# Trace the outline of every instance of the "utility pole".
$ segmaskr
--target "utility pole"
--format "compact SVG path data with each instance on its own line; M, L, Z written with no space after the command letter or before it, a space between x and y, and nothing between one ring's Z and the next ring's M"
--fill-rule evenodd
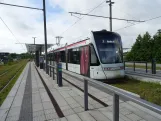
M60 41L63 37L60 36L56 36L56 43L58 47L60 45Z
M112 31L112 4L113 4L115 3L110 0L105 2L108 3L109 3L109 11L110 15L109 19L110 23L110 31Z
M35 45L35 41L36 37L32 37L34 39L34 43Z
M46 66L45 64L46 68L46 74L47 72L47 66L48 62L47 57L47 36L46 23L46 9L45 0L43 0L43 9L39 8L30 7L26 6L16 5L12 4L2 3L0 1L0 4L10 6L24 8L30 9L39 10L43 11L44 23L44 31L45 45L45 54Z
M45 58L46 62L45 65L46 69L46 73L48 73L47 68L48 70L47 66L48 67L47 52L47 36L46 23L46 9L45 0L43 0L43 7L44 21L44 32L45 46Z

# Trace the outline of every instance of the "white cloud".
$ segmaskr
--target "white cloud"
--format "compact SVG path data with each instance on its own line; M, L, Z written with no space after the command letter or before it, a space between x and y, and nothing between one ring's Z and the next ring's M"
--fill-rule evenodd
M11 29L17 38L21 43L33 43L32 36L36 36L36 43L44 43L43 21L42 13L41 11L37 11L12 7L2 6L1 4L0 9L0 15ZM55 43L55 36L59 35L75 22L78 19L72 16L67 12L72 11L82 11L88 12L92 8L96 6L102 2L99 0L47 0L53 8L59 6L63 11L56 13L49 13L47 17L47 23L48 43ZM116 2L113 6L113 17L117 17L122 18L144 20L160 15L159 10L160 12L161 0L146 1L148 0L112 0ZM89 17L85 17L72 27L67 30L62 36L64 37L61 42L63 44L67 42L71 43L80 39L79 36L85 37L87 37L91 30L98 30L105 29L109 30L109 20L100 18ZM157 30L161 28L161 23L159 18L155 20L144 23L139 24L128 28L117 31L122 37L124 47L131 47L135 40L138 34L142 34L148 31L152 34L156 34ZM2 23L0 21L0 51L18 52L19 53L24 52L23 48L19 44L13 44L18 42L15 39ZM109 16L109 6L106 2L92 12L91 14L101 15L105 16ZM16 4L37 7L41 7L42 4L37 5L29 0L8 0L7 3L11 3ZM126 22L121 21L113 20L113 31L126 26L131 24ZM8 46L2 46L2 44L6 44Z

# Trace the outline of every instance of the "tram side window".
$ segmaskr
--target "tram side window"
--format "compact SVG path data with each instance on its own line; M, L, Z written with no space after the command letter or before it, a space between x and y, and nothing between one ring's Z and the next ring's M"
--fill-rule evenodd
M72 49L69 49L68 52L68 63L73 63L73 54Z
M71 63L76 64L80 64L80 53L79 55L80 51L79 53L79 48L74 48L72 51L73 62Z
M65 62L65 51L61 51L60 54L61 52L60 56L61 54L61 62Z
M96 53L92 44L91 49L91 64L89 65L94 66L98 66L100 64L96 55Z

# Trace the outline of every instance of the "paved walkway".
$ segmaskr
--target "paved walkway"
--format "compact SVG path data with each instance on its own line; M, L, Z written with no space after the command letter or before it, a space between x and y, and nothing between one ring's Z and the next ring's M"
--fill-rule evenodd
M103 92L99 91L99 90L89 86L89 92L91 96L89 96L89 111L84 111L84 95L81 89L83 89L83 83L80 81L67 75L63 74L63 77L70 82L63 80L63 87L57 87L56 80L52 80L52 78L47 75L43 70L38 69L39 75L33 63L28 63L23 72L0 108L0 121L58 121L112 121L112 106L113 100L112 96ZM136 104L128 101L124 102L125 101L120 101L120 121L161 121L161 115L155 113ZM39 73L42 77L40 79ZM48 87L47 91L45 87ZM76 75L80 77L82 76ZM75 87L80 87L78 88Z

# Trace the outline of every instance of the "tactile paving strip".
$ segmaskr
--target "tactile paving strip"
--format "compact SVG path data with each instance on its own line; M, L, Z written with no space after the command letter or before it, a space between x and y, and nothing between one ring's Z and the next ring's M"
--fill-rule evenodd
M22 103L20 114L19 121L31 121L33 120L32 105L32 88L31 73L31 63L29 66L29 69L26 82L25 90Z

